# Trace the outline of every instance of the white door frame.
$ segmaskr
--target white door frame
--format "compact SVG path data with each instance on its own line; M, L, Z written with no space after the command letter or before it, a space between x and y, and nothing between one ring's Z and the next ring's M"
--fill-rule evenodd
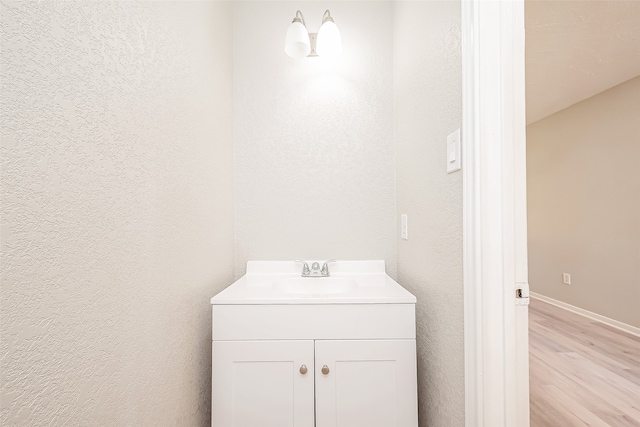
M526 236L526 160L524 82L524 0L462 0L463 120L463 229L465 344L465 417L467 427L529 427L528 347L528 298ZM518 288L523 298L516 298Z

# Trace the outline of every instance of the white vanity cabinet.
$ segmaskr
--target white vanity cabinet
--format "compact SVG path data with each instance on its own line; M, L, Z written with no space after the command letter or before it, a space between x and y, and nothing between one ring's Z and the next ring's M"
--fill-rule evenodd
M316 426L321 427L362 427L417 426L416 367L416 351L415 340L383 340L377 341L337 340L335 341L316 341L316 371L315 378ZM324 366L328 372L325 376L322 370Z
M314 350L314 342L310 340L294 340L290 341L213 341L213 352L212 426L263 427L283 427L287 426L306 427L314 427L314 380L313 376Z
M416 426L416 379L415 340L342 340L328 341L293 340L289 341L213 341L213 389L212 426L255 427L371 427Z
M213 298L212 389L212 427L417 427L416 347L415 340L415 298L397 284L390 283L377 281L378 286L387 285L399 293L389 299L381 299L363 290L357 297L347 292L330 296L320 294L291 296L274 293L267 289L242 291L243 298L236 298L236 293L224 291ZM263 279L268 283L281 283L271 278ZM375 285L376 281L369 277L369 284ZM250 287L263 282L249 282ZM242 288L248 284L235 282ZM358 288L368 285L358 282Z

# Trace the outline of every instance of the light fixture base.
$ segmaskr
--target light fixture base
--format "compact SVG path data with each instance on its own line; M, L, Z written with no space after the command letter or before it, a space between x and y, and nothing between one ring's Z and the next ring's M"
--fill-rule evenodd
M318 33L309 33L309 35L311 51L308 56L309 57L317 57L320 55L318 55L316 50L317 38Z

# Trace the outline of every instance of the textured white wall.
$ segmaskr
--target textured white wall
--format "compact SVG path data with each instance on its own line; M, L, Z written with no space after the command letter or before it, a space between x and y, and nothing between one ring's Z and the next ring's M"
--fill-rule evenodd
M236 276L243 275L247 259L386 259L388 272L394 277L396 270L395 210L395 156L393 121L393 82L391 12L391 2L236 2L234 21L234 121L236 228L235 254ZM297 9L302 9L310 32L318 32L323 12L329 9L342 33L344 53L332 63L322 58L291 59L283 52L285 32Z
M210 400L210 296L231 282L233 275L233 167L231 137L231 22L235 23L233 64L236 200L235 275L241 275L249 258L384 258L393 277L399 252L400 282L417 295L421 425L461 425L463 416L461 232L461 175L444 175L444 140L460 123L459 2L294 2L236 2L234 19L230 4L197 2L110 3L2 3L2 298L0 307L2 368L0 422L4 425L207 425ZM310 31L317 31L324 8L330 8L343 34L345 53L333 64L319 58L294 62L282 53L284 33L297 8L303 9ZM396 190L399 210L410 214L410 240L396 242ZM397 191L394 123L397 127L398 173ZM394 58L396 92L394 117Z
M231 98L231 4L204 2L9 2L1 1L1 60L2 271L0 320L1 426L49 425L121 426L208 425L210 403L210 297L233 279L233 218Z
M417 328L420 426L464 426L463 280L462 275L462 176L460 172L448 175L446 171L446 136L462 126L460 1L436 1L428 2L400 1L394 3L394 49L397 164L397 214L407 213L409 218L409 240L398 240L398 281L417 297Z
M531 290L636 327L640 326L640 78L637 77L527 126L528 219L529 247L529 277ZM568 286L562 283L562 272L571 273L572 285Z

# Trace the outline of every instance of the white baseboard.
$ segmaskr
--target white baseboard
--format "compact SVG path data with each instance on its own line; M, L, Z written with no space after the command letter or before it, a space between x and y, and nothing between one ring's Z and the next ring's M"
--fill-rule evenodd
M628 333L638 337L640 337L640 328L629 325L624 323L589 311L566 303L534 292L530 292L531 297L569 311L599 322Z

